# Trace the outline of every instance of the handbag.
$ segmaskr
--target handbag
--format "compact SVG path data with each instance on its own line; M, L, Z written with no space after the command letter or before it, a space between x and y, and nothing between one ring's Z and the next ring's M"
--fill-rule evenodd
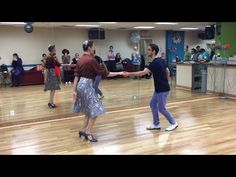
M16 68L12 70L12 73L16 76L18 77L20 74L20 70L17 68Z

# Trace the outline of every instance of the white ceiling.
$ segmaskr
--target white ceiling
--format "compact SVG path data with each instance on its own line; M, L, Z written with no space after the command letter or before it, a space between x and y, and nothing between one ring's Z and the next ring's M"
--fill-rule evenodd
M199 28L199 30L204 30L207 25L211 25L216 23L214 22L176 22L179 24L175 25L166 25L154 24L157 22L119 22L115 24L102 24L98 22L34 22L33 25L34 29L35 27L54 28L58 27L63 28L79 28L83 29L90 28L92 27L77 27L74 25L86 25L90 24L95 25L99 25L100 28L109 29L114 30L112 29L127 30L134 30L134 27L137 26L154 26L155 28L149 30L181 30L179 29L184 27L193 28ZM21 25L13 25L16 26L23 26Z

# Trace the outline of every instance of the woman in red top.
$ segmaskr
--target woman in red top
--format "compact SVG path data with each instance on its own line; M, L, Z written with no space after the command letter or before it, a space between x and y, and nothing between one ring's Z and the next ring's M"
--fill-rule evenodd
M78 61L76 66L74 76L75 74L74 84L73 97L75 101L73 108L73 112L77 113L82 112L85 114L84 122L81 131L79 131L79 136L87 139L92 142L97 142L97 139L92 134L92 129L97 117L105 112L105 110L100 99L98 97L93 86L94 80L97 74L102 75L103 78L116 76L125 74L122 72L109 72L107 71L99 65L94 57L95 46L93 41L85 41L83 44L84 53Z
M45 86L44 91L50 90L50 97L48 105L49 108L55 108L56 106L53 102L54 97L55 93L55 90L60 90L60 64L56 56L56 52L55 45L50 45L48 48L49 52L50 52L46 59L45 68L46 68L45 72L44 79Z

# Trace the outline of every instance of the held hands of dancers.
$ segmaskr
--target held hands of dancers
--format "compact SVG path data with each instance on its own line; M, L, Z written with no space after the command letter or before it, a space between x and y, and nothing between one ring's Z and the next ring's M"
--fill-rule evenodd
M112 77L120 75L125 77L130 75L127 73L129 72L124 71L122 72L109 72L109 75L106 77Z
M118 75L126 77L130 74L126 71L121 71L123 72L115 72L116 75Z
M119 75L126 77L130 76L128 75L130 74L126 71L123 71L122 73L121 71Z

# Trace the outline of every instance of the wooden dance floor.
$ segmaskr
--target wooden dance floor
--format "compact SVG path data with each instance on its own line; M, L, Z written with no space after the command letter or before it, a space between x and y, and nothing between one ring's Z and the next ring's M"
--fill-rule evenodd
M57 93L56 100L58 108L54 109L48 109L47 106L48 93L44 93L41 86L31 86L15 88L0 88L1 94L1 122L16 121L27 118L33 120L29 123L4 127L0 127L0 154L236 154L236 128L235 109L236 101L233 99L219 99L217 95L209 94L205 95L178 88L173 87L169 97L167 107L179 123L179 127L174 131L170 132L164 132L165 128L169 125L166 119L161 114L160 117L162 130L146 131L146 125L152 124L152 116L148 104L153 91L152 80L144 80L119 79L115 80L106 80L101 83L101 87L105 95L104 104L107 109L107 113L99 117L94 128L94 133L100 142L94 143L88 142L78 137L78 131L82 125L83 115L71 115L71 105L72 107L71 93L72 87L67 86L62 86L62 90ZM41 122L33 121L36 117L42 117ZM48 119L54 115L54 119Z
M5 88L0 88L0 127L10 125L22 123L39 121L46 120L53 120L61 118L75 116L75 114L72 114L72 107L73 103L72 98L72 86L68 86L62 85L61 90L56 92L55 102L58 108L54 109L49 109L47 105L49 97L49 92L43 92L43 85L37 85L35 86L28 86L13 88L9 87ZM135 107L139 105L148 105L151 97L153 93L153 80L151 79L148 80L144 79L140 80L136 80L125 78L121 78L119 79L105 80L101 82L100 87L103 92L106 98L102 100L107 110L112 110L123 109L129 107ZM171 102L177 100L188 99L194 97L200 97L205 96L198 93L194 93L181 89L173 87L170 92L168 101Z
M165 133L164 128L168 126L167 122L161 115L161 125L164 129L153 131L147 131L145 128L146 125L152 123L152 117L148 107L143 107L127 109L115 111L109 111L98 119L94 128L94 132L100 142L95 143L91 143L81 139L78 136L78 131L82 124L82 117L72 117L63 119L59 119L54 122L37 123L34 125L27 125L18 127L0 128L0 154L236 154L236 130L235 107L236 103L235 100L223 100L216 97L210 97L208 98L200 98L177 102L172 103L168 103L168 108L179 123L179 127L174 131Z

